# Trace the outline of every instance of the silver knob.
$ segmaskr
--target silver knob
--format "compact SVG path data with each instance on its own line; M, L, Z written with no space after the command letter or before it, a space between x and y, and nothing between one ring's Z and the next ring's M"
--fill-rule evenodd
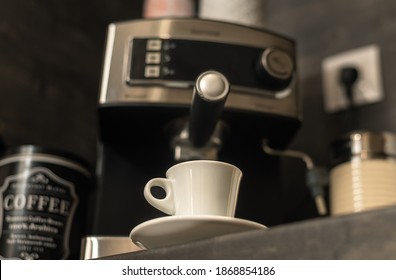
M207 71L202 74L197 78L195 88L196 92L199 96L207 101L213 101L211 102L219 101L225 98L228 94L230 85L228 81L225 76L218 72L212 71Z
M294 64L292 59L288 53L282 50L278 49L271 48L267 48L261 56L260 61L261 65L268 74L275 78L283 80L287 80L291 78L293 72Z

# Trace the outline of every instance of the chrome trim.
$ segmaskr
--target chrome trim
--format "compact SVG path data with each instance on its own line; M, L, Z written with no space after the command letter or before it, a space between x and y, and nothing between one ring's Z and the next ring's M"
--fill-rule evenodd
M362 130L360 131L353 131L336 140L332 144L332 160L334 165L349 161L355 161L373 159L383 159L396 160L396 134L388 132L378 132Z
M116 26L114 24L110 24L108 28L107 40L105 53L104 60L104 64L102 78L101 84L100 99L100 103L102 103L106 102L108 85L110 73L110 68L109 66L111 63L112 56L116 30Z
M169 80L157 79L153 80L135 79L131 79L127 76L127 83L132 86L159 86L168 87L187 88L191 88L195 85L193 81L181 81Z
M130 64L131 40L135 38L148 38L153 37L163 39L173 38L224 43L263 48L271 47L281 49L289 53L293 61L295 56L295 47L293 42L283 37L266 31L229 23L197 19L146 19L119 23L110 25L103 71L103 78L102 85L99 105L104 106L122 104L190 105L192 96L191 89L187 84L173 81L157 81L149 85L144 82L140 85L130 86L127 82ZM278 92L255 90L231 85L231 91L225 106L225 110L232 109L262 113L267 113L294 118L301 119L301 103L298 98L295 68L293 75L293 80L288 89Z
M350 135L351 147L351 151L352 155L358 155L362 159L366 159L373 158L377 156L384 155L391 157L396 157L396 135L386 132L377 133L366 131L362 132L354 132Z
M194 85L194 81L174 81L158 79L153 80L131 79L126 80L130 85L135 86L156 86L172 88L190 88L192 89ZM289 87L283 90L275 92L267 90L264 90L247 87L241 86L232 86L233 89L238 92L243 92L252 94L260 96L264 96L270 98L274 98L281 99L286 97L293 92ZM294 79L293 81L290 83L294 83ZM123 100L127 102L129 100Z
M134 244L129 237L111 236L87 236L82 239L80 259L86 260L87 259L92 259L104 257L119 254L126 253L143 250L139 247Z

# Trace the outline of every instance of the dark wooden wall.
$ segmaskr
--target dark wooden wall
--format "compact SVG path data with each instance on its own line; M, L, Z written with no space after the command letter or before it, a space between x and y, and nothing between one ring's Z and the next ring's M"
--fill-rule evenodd
M96 154L97 118L96 112L106 28L109 22L140 17L142 1L120 0L115 1L71 0L50 1L44 0L16 0L10 1L0 0L0 132L7 145L34 144L66 150L81 156L94 165Z

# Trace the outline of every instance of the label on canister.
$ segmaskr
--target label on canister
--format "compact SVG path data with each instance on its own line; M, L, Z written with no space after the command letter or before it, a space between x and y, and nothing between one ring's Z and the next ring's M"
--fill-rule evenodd
M4 165L0 171L0 192L1 205L0 210L0 256L6 258L35 259L67 259L70 255L70 239L75 221L76 214L80 201L79 197L76 191L76 177L71 175L74 170L65 164L61 165L62 161L55 161L50 157L41 157L39 162L36 156L29 157L33 164L28 164L24 161L12 162L6 166L7 176L3 176Z

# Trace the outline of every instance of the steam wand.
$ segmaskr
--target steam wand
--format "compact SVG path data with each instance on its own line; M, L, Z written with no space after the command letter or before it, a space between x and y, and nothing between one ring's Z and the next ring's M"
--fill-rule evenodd
M316 206L317 210L320 215L327 215L328 211L324 197L324 188L328 183L328 174L327 169L315 165L313 161L310 156L305 153L300 151L290 150L277 150L269 147L266 140L263 140L262 145L264 152L270 155L297 158L302 160L305 164L307 169L306 174L306 183L315 201Z

